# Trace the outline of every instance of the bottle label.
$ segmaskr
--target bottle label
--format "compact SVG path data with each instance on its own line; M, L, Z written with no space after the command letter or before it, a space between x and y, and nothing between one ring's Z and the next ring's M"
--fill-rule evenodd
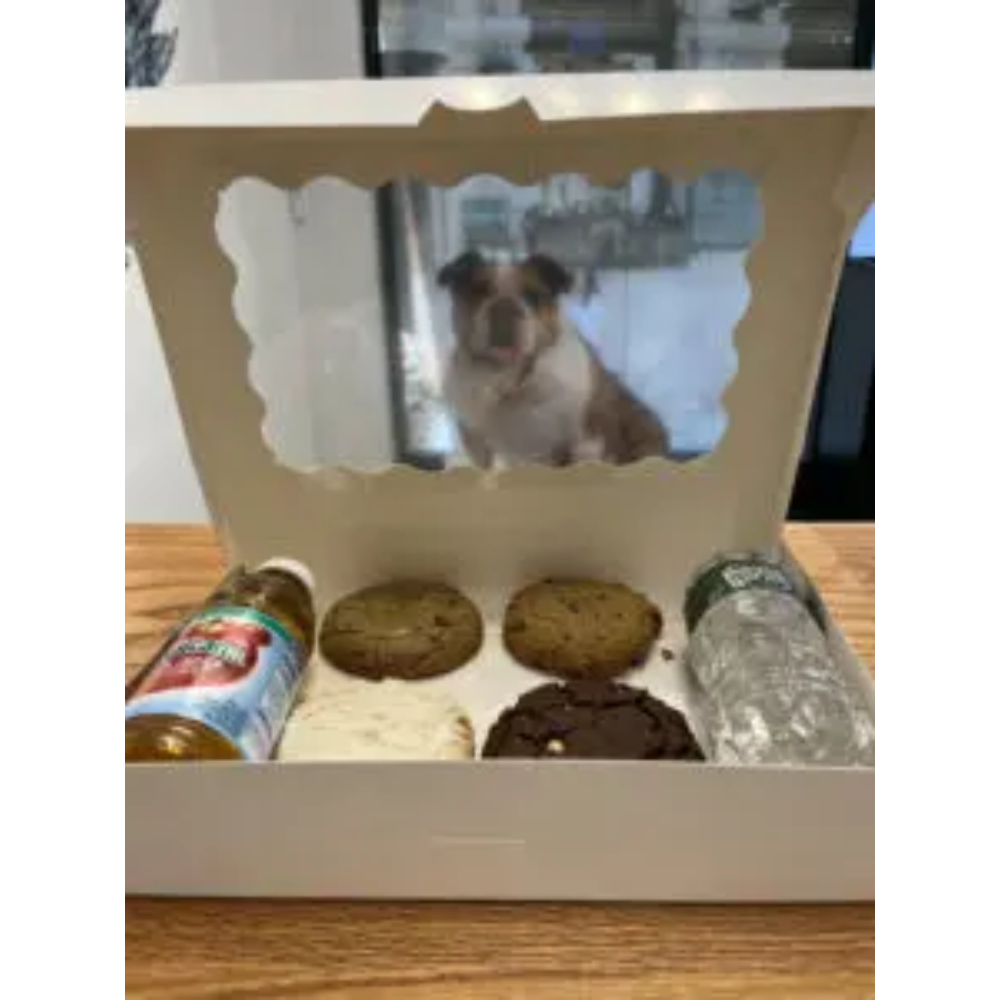
M701 619L711 607L730 596L747 591L766 592L794 597L804 604L818 624L823 628L823 615L818 599L811 594L801 594L796 584L783 567L773 562L753 556L732 556L719 559L703 571L689 591L685 609L688 628L693 632Z
M135 690L125 707L125 720L144 716L177 715L206 725L234 744L248 761L268 760L282 729L300 681L306 658L305 647L276 620L253 609L233 606L215 606L193 617L160 655Z

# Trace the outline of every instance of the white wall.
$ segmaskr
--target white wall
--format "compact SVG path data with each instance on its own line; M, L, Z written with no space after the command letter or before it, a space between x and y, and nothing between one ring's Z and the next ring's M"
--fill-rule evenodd
M184 437L167 371L138 265L133 259L126 271L125 304L125 336L122 346L125 369L125 522L170 522L201 521L207 519L206 509Z
M362 75L363 66L358 5L344 0L165 0L159 20L164 27L175 25L180 31L176 56L165 85L263 80L336 78ZM174 521L207 520L206 509L186 445L155 328L137 266L126 271L126 444L125 521ZM253 193L242 194L229 222L230 241L250 263L242 298L245 324L270 334L281 328L293 336L301 301L293 297L275 299L269 290L253 287L252 274L275 264L288 267L292 220L275 211L274 201ZM352 249L354 264L348 295L358 283L357 269L373 274L377 265L371 196L360 192L346 192L337 212L349 217L357 240ZM280 405L269 414L268 432L293 462L308 462L320 444L302 412ZM270 369L265 346L262 363L265 377L291 397L308 375L304 351L289 351L285 369ZM345 292L334 281L328 285L332 303ZM376 423L373 433L389 432ZM373 276L368 287L378 288Z

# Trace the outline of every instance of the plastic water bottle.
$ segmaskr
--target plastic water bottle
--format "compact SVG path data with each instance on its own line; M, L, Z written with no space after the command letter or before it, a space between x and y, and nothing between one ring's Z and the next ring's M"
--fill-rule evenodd
M716 558L696 574L685 599L685 617L690 636L685 659L701 694L701 707L714 761L721 764L766 765L874 766L874 718L860 691L835 660L826 635L821 601L806 583L796 581L784 566L757 554L732 554Z

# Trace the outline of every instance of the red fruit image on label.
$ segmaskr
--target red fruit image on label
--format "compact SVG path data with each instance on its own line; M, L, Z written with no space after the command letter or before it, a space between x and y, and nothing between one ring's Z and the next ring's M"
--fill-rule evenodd
M168 649L137 692L136 696L149 695L164 691L182 688L215 688L238 683L246 678L258 664L261 650L271 644L272 636L266 628L252 621L236 618L215 617L194 620Z
M136 691L128 694L125 708L126 722L143 717L176 717L200 723L227 739L246 760L259 761L269 760L302 679L310 651L300 638L288 631L282 622L256 609L233 605L214 605L184 623L142 677Z

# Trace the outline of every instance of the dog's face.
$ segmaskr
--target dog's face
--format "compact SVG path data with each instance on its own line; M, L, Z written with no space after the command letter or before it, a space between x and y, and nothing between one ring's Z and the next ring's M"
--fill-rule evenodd
M540 254L511 265L491 264L476 252L468 252L443 268L438 277L439 284L450 292L453 305L453 323L460 349L473 359L499 367L514 366L529 361L555 342L561 331L560 299L572 289L572 276L557 262Z

